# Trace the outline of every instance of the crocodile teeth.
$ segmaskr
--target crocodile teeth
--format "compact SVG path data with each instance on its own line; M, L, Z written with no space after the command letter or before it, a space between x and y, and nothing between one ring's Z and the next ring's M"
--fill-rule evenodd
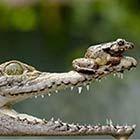
M106 124L108 125L109 124L109 120L107 118L106 120Z
M48 92L48 96L51 96L50 92L49 94Z
M101 79L96 79L97 82L101 82Z
M37 98L37 96L34 97Z
M120 77L122 80L123 78L123 74L121 72Z
M115 73L113 74L114 78L117 74Z
M58 93L58 90L54 91L57 93Z
M133 68L133 67L129 69L131 70L135 69Z
M71 92L72 91L74 87L73 86L69 87L71 88Z
M89 85L86 85L86 88L88 92L89 90Z
M124 126L126 129L128 126L127 122Z
M78 87L78 93L80 94L82 90L82 87Z
M106 119L106 124L112 126L113 126L112 120L110 120Z
M123 74L121 73L117 73L118 78L124 79L123 78Z
M113 126L113 124L112 120L109 120L109 125L112 126Z
M41 95L42 98L44 98L44 95Z

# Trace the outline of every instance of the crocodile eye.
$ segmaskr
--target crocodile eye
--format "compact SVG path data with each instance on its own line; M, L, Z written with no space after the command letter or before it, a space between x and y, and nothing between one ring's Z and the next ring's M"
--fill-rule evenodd
M24 70L22 66L19 64L14 62L9 64L5 67L5 70L6 74L11 75L19 75L23 74Z
M124 40L120 40L117 42L119 46L123 46L125 44Z

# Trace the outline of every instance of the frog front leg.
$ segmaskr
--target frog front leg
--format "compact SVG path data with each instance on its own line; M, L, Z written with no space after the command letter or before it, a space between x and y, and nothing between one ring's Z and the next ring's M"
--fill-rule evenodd
M95 73L95 72L98 67L99 66L95 63L94 59L84 58L79 58L74 60L73 60L72 64L75 70L79 72L91 74Z

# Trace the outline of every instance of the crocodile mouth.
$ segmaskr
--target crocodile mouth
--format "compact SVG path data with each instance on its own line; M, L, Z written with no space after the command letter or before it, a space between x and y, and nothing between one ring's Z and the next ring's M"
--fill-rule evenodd
M84 58L77 59L79 60L77 61L82 65L77 65L77 62L75 66L80 66L79 67L78 71L74 66L74 70L70 71L71 72L59 73L54 73L42 72L38 71L34 68L31 66L16 60L7 62L0 65L0 70L2 73L2 77L1 75L0 80L3 82L0 82L0 91L1 95L0 100L0 107L7 106L9 106L26 99L32 97L36 97L41 95L43 98L45 94L51 95L53 92L57 92L66 88L70 88L73 89L73 87L78 87L78 92L82 92L81 91L82 86L87 86L88 90L89 84L93 81L99 80L106 76L110 74L117 74L119 78L120 76L122 79L124 71L133 69L137 65L137 61L132 57L122 55L124 52L133 48L133 44L128 42L126 42L123 40L118 39L117 41L118 45L111 43L110 45L106 45L110 47L102 46L95 46L89 48ZM99 53L100 51L98 50L103 50L101 54L100 52L96 60L90 57L95 55L95 51L96 49ZM83 59L85 63L83 64Z
M123 53L133 48L133 44L126 42L123 40L118 39L116 42L107 43L103 46L99 45L94 48L93 47L88 49L87 54L84 58L80 58L73 61L74 70L68 72L62 73L54 73L42 72L38 71L33 67L16 60L7 62L0 65L0 114L8 115L6 116L9 117L8 122L11 119L18 122L21 127L23 123L23 126L29 128L30 126L34 126L31 128L37 132L35 127L36 125L40 132L40 128L46 126L47 130L47 135L65 135L64 131L68 134L75 135L83 133L87 135L108 134L113 136L119 139L118 135L122 136L122 131L127 138L134 132L135 126L130 127L126 126L113 126L111 121L104 126L92 126L90 125L84 126L69 124L64 123L59 120L57 121L52 120L48 121L24 114L21 114L12 109L11 110L11 105L26 99L33 97L37 98L37 96L41 96L43 99L45 94L50 95L63 89L70 88L72 91L74 87L78 87L78 93L80 94L83 86L86 86L87 90L89 90L89 84L94 81L98 81L104 77L110 74L117 74L118 78L123 78L123 73L127 70L131 70L137 65L137 61L132 57L124 56ZM16 132L18 132L20 127L16 127ZM7 129L7 123L6 126L6 132L10 130ZM35 135L39 135L39 133L34 133ZM75 133L75 127L77 132L79 133ZM96 56L96 51L98 53ZM46 133L42 133L43 135Z

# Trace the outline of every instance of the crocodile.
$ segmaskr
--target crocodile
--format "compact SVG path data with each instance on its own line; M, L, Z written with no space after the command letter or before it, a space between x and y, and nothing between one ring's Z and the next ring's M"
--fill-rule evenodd
M1 64L0 67L0 135L21 135L19 136L28 135L34 135L38 136L42 135L51 136L60 136L90 135L110 135L116 138L127 138L133 133L135 129L135 125L130 126L124 125L126 126L114 125L113 126L112 121L107 121L107 125L84 125L64 123L59 119L55 121L54 119L48 120L42 119L25 114L19 113L12 109L12 105L23 100L33 97L42 96L42 99L46 93L47 94L50 95L63 89L69 88L78 87L78 92L80 93L83 86L86 86L87 90L89 90L89 86L92 82L97 81L105 77L110 74L116 74L121 78L124 72L124 71L133 69L137 65L137 61L132 57L124 56L123 53L134 48L134 44L123 39L117 39L116 41L90 46L87 50L84 57L75 59L72 63L73 68L70 72L58 73L42 72L37 70L33 67L17 60L12 60Z

